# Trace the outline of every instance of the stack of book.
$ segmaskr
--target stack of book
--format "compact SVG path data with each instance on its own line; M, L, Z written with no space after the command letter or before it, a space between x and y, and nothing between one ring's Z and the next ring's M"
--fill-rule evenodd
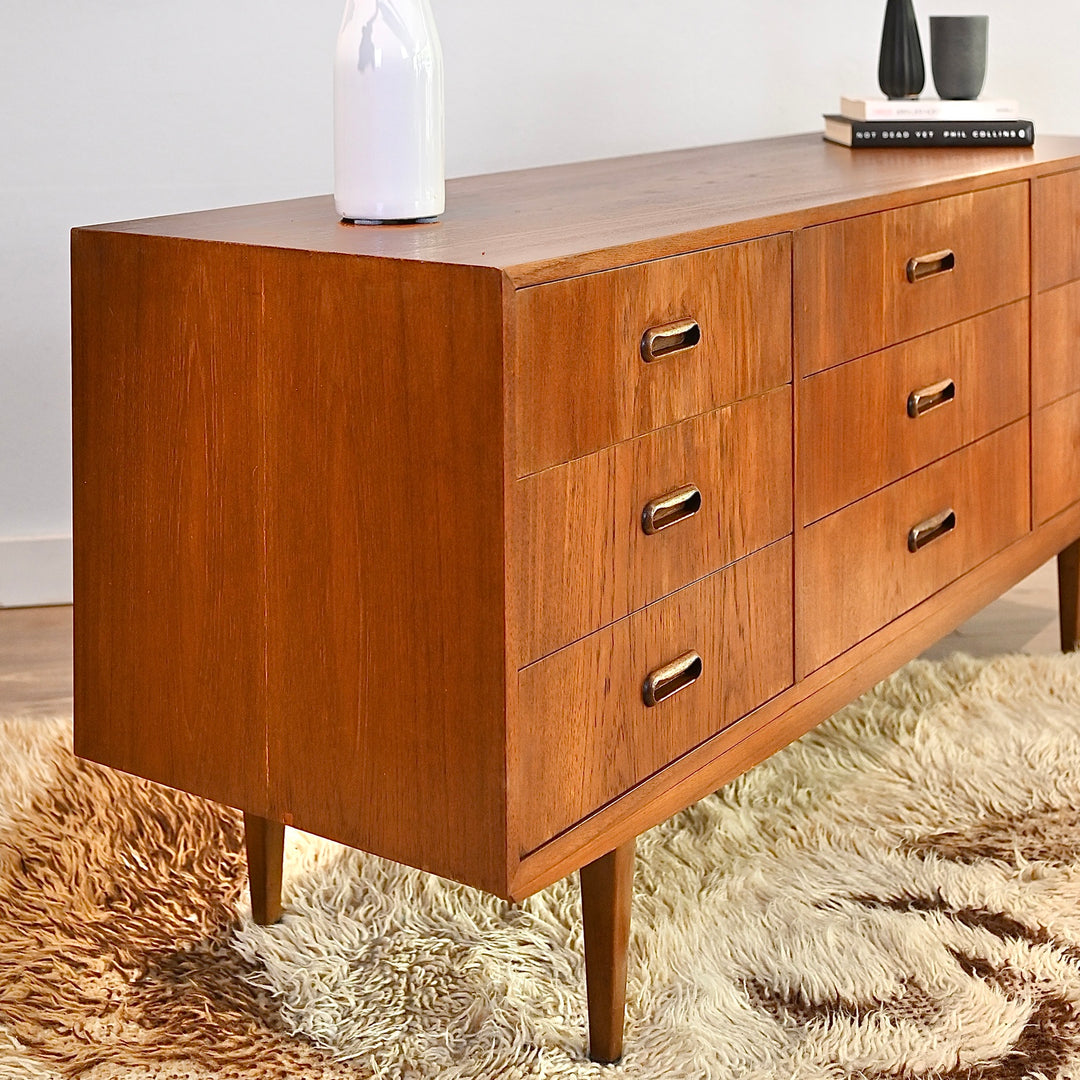
M827 140L853 148L903 147L1032 146L1034 139L1032 121L1019 118L1018 103L1010 100L966 100L855 98L842 97L839 114L825 114L825 136Z

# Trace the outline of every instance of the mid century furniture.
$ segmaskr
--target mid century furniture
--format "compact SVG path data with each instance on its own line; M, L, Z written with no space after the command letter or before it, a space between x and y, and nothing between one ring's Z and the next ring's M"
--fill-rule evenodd
M592 1056L620 1057L634 838L811 728L1057 553L1063 647L1077 644L1080 554L1080 139L1041 138L1036 149L847 152L811 135L453 181L445 219L432 226L369 228L341 225L325 197L79 229L72 236L74 365L76 751L85 757L245 810L255 917L277 916L284 823L515 899L581 868Z

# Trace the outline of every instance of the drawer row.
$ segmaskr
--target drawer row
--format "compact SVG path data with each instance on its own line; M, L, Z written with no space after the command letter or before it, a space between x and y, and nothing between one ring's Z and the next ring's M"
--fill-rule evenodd
M789 535L520 670L511 762L516 789L528 801L518 812L522 851L531 850L671 762L1026 534L1030 529L1029 429L1026 417L800 531L797 577L793 575L792 539Z
M522 851L536 848L872 634L1078 500L1080 489L1080 172L1034 180L1030 188L1035 260L1029 263L1029 185L1013 184L519 292L512 378L517 476L509 502L510 645L519 672L509 755ZM793 266L799 303L791 309Z
M519 480L513 486L510 512L513 655L520 668L792 532L793 524L809 525L1029 414L1028 301L1024 300L799 381L798 523L792 519L792 388L787 386L661 429Z
M1017 183L808 228L794 234L781 234L522 289L516 295L516 344L511 367L516 475L521 478L791 382L793 340L800 376L817 372L1027 297L1030 290L1028 184ZM793 332L792 293L793 265L797 287Z

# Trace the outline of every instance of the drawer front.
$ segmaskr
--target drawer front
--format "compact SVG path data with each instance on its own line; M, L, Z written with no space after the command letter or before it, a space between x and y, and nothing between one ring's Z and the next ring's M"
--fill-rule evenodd
M526 664L791 532L791 390L788 386L669 427L518 481L514 488L512 535L512 588L518 667Z
M1029 528L1029 437L1027 421L1019 421L802 530L797 599L797 666L800 676L813 671L1026 533ZM951 509L954 521L940 520Z
M523 852L531 851L792 684L792 567L790 538L778 542L519 672L519 707L511 758L517 793L518 841ZM645 704L649 676L655 677L650 689L659 700L652 706ZM681 664L665 674L664 668L681 658ZM688 654L696 654L701 666L695 669Z
M1080 393L1070 395L1034 413L1033 418L1033 512L1036 525L1041 524L1060 511L1080 499Z
M1023 182L804 229L795 236L795 271L799 286L796 307L796 349L799 372L806 375L1024 297L1029 291L1028 186Z
M1080 278L1080 171L1072 171L1033 180L1033 268L1035 289L1046 289Z
M1046 405L1080 389L1080 280L1038 294L1033 298L1032 377L1033 404L1037 406Z
M587 454L617 442L780 385L790 380L790 236L786 234L518 290L517 297L517 345L514 363L516 472L519 477Z
M1029 413L1028 367L1029 303L1025 300L816 374L800 382L799 515L802 523L812 522Z

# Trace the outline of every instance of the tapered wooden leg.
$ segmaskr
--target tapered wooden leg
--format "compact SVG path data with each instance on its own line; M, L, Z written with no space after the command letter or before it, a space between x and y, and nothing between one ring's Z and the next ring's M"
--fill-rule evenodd
M1059 613L1061 648L1063 652L1075 651L1080 643L1080 572L1080 540L1076 540L1057 555L1059 602Z
M249 876L249 884L253 918L259 925L269 925L277 921L282 913L281 897L284 839L285 825L244 812L245 839Z
M616 1063L622 1055L628 942L629 938L635 842L632 840L579 870L584 929L589 1031L589 1055L592 1060L603 1063Z

